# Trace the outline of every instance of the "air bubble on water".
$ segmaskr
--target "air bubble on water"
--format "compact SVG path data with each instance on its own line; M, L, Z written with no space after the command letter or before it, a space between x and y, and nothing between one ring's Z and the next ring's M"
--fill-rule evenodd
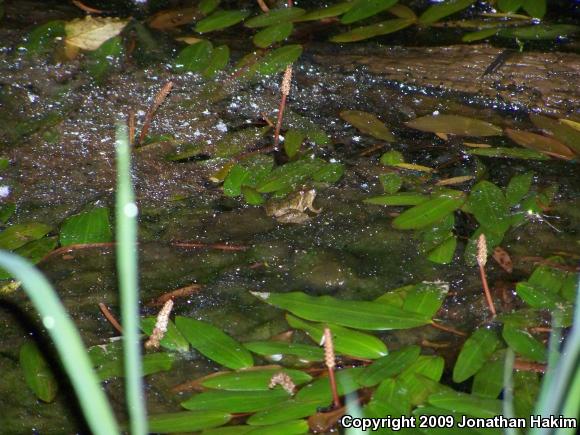
M134 203L128 203L124 206L123 210L124 214L128 217L132 218L137 216L138 212L138 208L136 204Z

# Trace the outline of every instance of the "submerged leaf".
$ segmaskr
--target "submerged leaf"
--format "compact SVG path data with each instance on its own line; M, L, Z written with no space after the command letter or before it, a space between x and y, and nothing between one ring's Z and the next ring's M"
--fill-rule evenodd
M266 27L262 30L254 35L253 40L255 45L262 48L266 48L275 42L279 42L284 40L291 34L293 29L293 25L290 21L286 23L282 23Z
M558 120L535 114L531 114L530 118L536 127L542 129L555 136L559 140L569 147L578 155L580 155L580 131L576 129L571 125L563 121L567 120Z
M524 147L547 154L548 155L568 160L574 158L574 153L565 145L559 141L553 138L525 131L511 129L507 128L505 132L508 137L515 142Z
M322 8L313 10L307 13L296 20L294 20L300 22L307 21L322 20L322 19L335 17L344 13L351 9L354 3L350 1L346 1L334 5L330 5Z
M295 385L300 385L311 381L312 377L306 373L300 370L294 370L283 368L266 368L264 369L256 369L242 370L230 373L225 373L209 377L201 383L202 386L215 389L233 391L266 391L270 389L269 385L272 377L279 373L283 373L289 376Z
M97 17L95 18L89 15L82 19L77 19L67 22L65 26L66 37L65 40L65 45L77 47L84 50L92 51L97 49L107 40L118 35L130 21L109 17L103 18Z
M353 110L343 111L340 113L340 117L363 133L368 134L376 138L389 142L393 142L395 138L386 125L374 115L366 112Z
M251 18L244 23L246 27L253 28L272 26L278 24L291 22L299 18L307 12L304 9L294 7L288 8L273 9L263 14Z
M474 186L469 196L467 204L469 210L476 218L481 225L492 232L504 234L510 226L510 210L506 199L501 189L491 182L484 180Z
M510 38L517 38L521 40L551 40L562 37L566 37L578 33L580 30L579 26L568 24L541 24L537 25L521 27L516 27L503 29L497 34L500 36Z
M418 229L426 227L441 220L447 215L460 208L465 201L465 197L463 193L458 191L449 191L419 204L412 208L404 212L393 221L393 226L398 229Z
M40 400L47 403L51 402L55 399L58 387L56 380L52 371L49 367L44 357L34 342L28 341L21 346L19 356L19 360L21 368L24 374L24 378L28 386Z
M324 351L319 347L297 343L290 343L275 341L260 341L258 342L252 342L244 343L244 346L251 351L259 355L270 357L285 355L292 355L307 361L321 361L324 357Z
M209 391L194 395L189 399L181 403L181 406L187 409L197 411L201 410L216 411L221 411L231 413L244 413L253 412L268 408L278 403L286 401L291 396L283 389L280 387L263 391Z
M357 382L366 387L370 387L378 384L382 381L386 379L397 375L416 361L420 353L420 346L409 346L392 352L388 355L376 360L362 371L357 378Z
M258 62L252 70L260 74L267 75L274 74L282 71L289 65L296 61L302 53L302 46L297 44L283 46L271 51Z
M541 362L545 362L547 359L547 351L544 345L536 339L527 331L516 327L506 323L503 328L502 336L509 346L517 353L532 361Z
M489 157L504 158L512 158L530 160L548 160L549 157L541 153L532 150L526 149L499 147L495 148L483 148L475 149L467 151L467 154L474 155Z
M253 295L270 304L287 310L298 316L308 320L329 323L335 323L340 325L359 329L372 330L406 329L424 325L430 323L431 319L421 315L391 306L382 305L366 301L354 301L340 300L329 296L315 297L300 292L282 293L266 293L252 292Z
M430 6L419 18L419 22L422 24L430 24L455 13L467 8L472 4L475 3L475 0L447 0L447 1Z
M356 0L350 9L343 16L341 20L341 24L349 24L375 15L393 6L398 0Z
M12 225L0 233L0 249L11 250L17 249L31 241L39 239L46 235L52 229L50 226L40 223L33 222L29 223Z
M210 41L202 40L202 41L189 45L180 51L174 62L174 66L176 70L181 71L200 72L208 68L209 66L213 50L213 46Z
M97 207L91 210L69 217L63 224L60 230L60 242L62 246L66 246L76 244L82 244L111 242L113 239L109 219L109 210L105 207Z
M448 115L442 114L440 115L430 115L414 119L406 123L407 126L426 132L452 134L464 136L493 136L502 134L502 129L490 123L476 119L457 115Z
M249 14L249 12L240 10L221 10L215 12L211 15L198 22L196 25L195 30L200 33L205 33L230 27L244 20Z
M148 421L148 428L151 433L171 433L194 432L200 431L206 429L220 426L228 422L233 417L228 413L217 411L192 411L188 412L180 412L150 415Z
M204 355L212 360L229 368L236 369L251 367L253 363L252 355L239 343L219 329L209 323L186 317L177 316L175 322L178 329L194 348Z
M330 41L343 43L346 42L354 42L392 33L399 31L415 23L414 19L402 18L398 18L380 22L372 25L359 27L344 33L336 35L330 38Z
M500 343L500 341L496 333L489 329L482 327L474 332L465 342L458 357L453 370L453 381L457 383L465 381L479 371L486 363L489 357L493 354Z

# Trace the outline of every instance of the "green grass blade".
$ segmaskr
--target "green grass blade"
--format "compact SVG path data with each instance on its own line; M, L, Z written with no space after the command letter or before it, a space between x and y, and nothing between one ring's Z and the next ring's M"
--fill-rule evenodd
M513 371L515 360L515 353L511 348L507 348L504 366L504 377L503 375L504 383L504 395L502 404L503 412L503 416L509 419L515 418L515 413L513 399ZM506 428L505 435L518 435L520 432L513 428Z
M81 338L74 324L69 317L51 285L42 274L38 271L27 261L11 253L0 251L0 266L10 272L12 276L21 281L24 289L32 301L34 306L41 316L43 324L49 333L55 344L64 368L69 376L88 424L94 434L110 435L119 433L118 426L106 397L93 370Z
M137 242L137 228L136 217L138 212L131 182L130 151L127 128L119 124L117 128L117 182L116 213L117 267L121 297L124 347L124 359L126 378L126 393L130 422L130 432L134 435L145 435L148 431L142 377L141 351L139 337L138 283Z

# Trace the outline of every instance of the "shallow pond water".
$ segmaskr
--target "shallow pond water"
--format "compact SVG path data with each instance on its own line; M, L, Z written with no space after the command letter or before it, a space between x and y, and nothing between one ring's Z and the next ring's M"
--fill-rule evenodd
M578 256L580 178L576 162L477 158L466 156L455 137L447 141L405 127L407 119L437 111L471 116L504 126L528 129L531 125L525 113L500 111L460 99L392 87L363 68L347 73L326 68L307 55L296 65L294 88L285 119L291 125L306 121L323 129L332 140L327 146L308 145L317 156L345 164L345 175L337 184L317 183L314 205L323 210L302 225L280 223L266 214L264 207L247 205L241 199L224 197L221 186L208 180L218 164L198 159L168 161L167 156L176 152L176 144L203 141L211 145L228 133L264 123L261 113L274 114L279 102L279 77L270 77L251 82L229 83L216 93L212 83L195 74L174 74L164 61L144 66L126 63L102 84L93 84L80 62L59 63L51 59L29 58L10 49L24 32L18 28L1 31L9 37L0 47L0 121L0 155L11 163L0 175L0 182L9 192L3 200L17 204L11 223L39 221L58 228L65 218L93 205L113 207L115 181L114 148L115 124L133 111L141 123L154 95L168 79L175 87L151 123L152 135L170 134L174 140L145 145L134 152L134 182L139 203L141 300L145 302L163 293L198 282L202 290L176 303L175 313L207 320L241 341L265 339L289 329L281 311L258 301L248 291L303 291L313 295L330 295L345 299L371 300L394 288L415 282L445 280L451 292L437 318L466 331L485 320L486 310L477 268L464 264L463 253L468 233L459 229L460 243L451 265L430 263L419 251L415 232L394 229L391 222L404 208L366 204L362 200L383 193L378 176L385 171L378 159L384 151L398 150L413 164L438 167L441 179L479 172L503 189L514 175L534 170L536 183L541 187L560 186L547 217L531 217L528 223L510 231L502 243L514 260L514 272L509 274L490 262L487 270L492 286L512 291L516 282L528 276L533 267L532 257L546 257L558 253ZM2 426L9 433L61 433L82 430L81 419L68 417L70 397L65 394L52 404L39 403L25 385L18 368L18 350L25 337L40 334L25 296L19 293L0 298L0 322L3 330L0 348ZM117 282L111 246L50 255L38 264L57 289L88 345L99 344L116 334L96 307L102 301L118 313ZM146 377L150 413L178 410L179 397L168 391L174 386L217 370L215 364L194 352L180 357L172 371ZM453 358L461 341L456 337L428 326L379 334L390 348L427 341L444 343L443 357ZM377 114L398 136L393 144L382 142L374 153L365 153L378 142L345 123L338 114L344 110L360 110ZM118 413L123 413L121 382L117 380L106 383ZM176 241L195 241L209 246L197 248L176 247ZM210 246L218 243L242 246L241 251L224 251ZM153 315L156 310L143 305L143 314ZM218 76L217 83L228 83L226 74ZM474 226L466 217L459 226ZM276 157L282 163L285 157L277 152ZM23 125L33 119L38 125ZM506 144L501 137L494 144Z

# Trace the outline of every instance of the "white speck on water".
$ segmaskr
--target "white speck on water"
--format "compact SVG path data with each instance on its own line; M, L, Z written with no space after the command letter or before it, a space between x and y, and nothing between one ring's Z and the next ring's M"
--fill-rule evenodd
M202 133L198 130L200 129L196 129L193 134L194 137L199 137L201 134Z
M10 186L6 185L1 185L0 188L0 198L5 198L9 196L10 192Z
M45 328L50 329L54 328L55 324L56 323L54 318L51 316L46 316L42 318L43 326L44 324Z
M202 112L204 115L210 115L210 111L207 109Z
M124 206L123 211L126 216L132 218L137 216L138 212L138 208L136 204L134 203L129 203Z
M352 140L354 141L352 142L360 142L361 138L360 136L353 136Z
M437 116L441 113L437 110L436 110L431 113L435 116Z

